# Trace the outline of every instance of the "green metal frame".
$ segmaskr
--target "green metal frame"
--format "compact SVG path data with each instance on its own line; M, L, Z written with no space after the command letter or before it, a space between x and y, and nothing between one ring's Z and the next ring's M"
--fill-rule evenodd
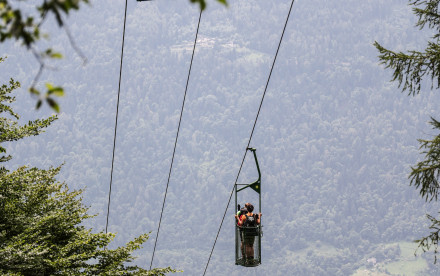
M258 173L258 179L250 184L235 184L235 205L234 209L236 209L238 205L238 195L237 197L238 192L242 191L247 188L250 188L259 194L259 203L258 205L259 213L261 213L261 173L258 161L256 154L256 148L247 148L247 150L251 151L254 157L256 166ZM258 238L258 259L255 259L252 264L245 263L242 259L240 259L238 255L238 251L241 245L240 239L239 235L240 235L239 227L235 222L235 264L245 266L258 266L261 262L261 247L262 227L261 218L260 220L260 224L257 226L259 235Z

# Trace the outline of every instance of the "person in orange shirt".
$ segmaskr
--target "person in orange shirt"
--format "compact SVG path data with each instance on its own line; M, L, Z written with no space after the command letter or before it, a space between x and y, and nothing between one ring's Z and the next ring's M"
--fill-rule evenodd
M237 220L238 225L242 227L244 231L241 231L242 239L241 248L244 259L245 258L246 262L250 261L254 259L254 246L255 236L258 236L258 231L257 227L260 223L262 214L260 213L257 215L253 214L254 208L252 204L248 203L246 205L247 213L240 214L240 216L236 215L235 216Z
M236 220L238 226L241 226L238 223L239 221L242 216L242 215L247 214L248 210L247 212L247 206L251 203L245 203L245 206L241 208L240 209L240 205L238 205L239 209L239 210L235 216Z

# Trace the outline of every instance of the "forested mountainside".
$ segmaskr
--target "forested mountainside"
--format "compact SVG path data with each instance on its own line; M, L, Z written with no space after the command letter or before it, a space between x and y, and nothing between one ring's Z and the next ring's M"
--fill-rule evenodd
M435 213L439 206L435 203L426 204L406 179L411 167L419 159L417 138L430 137L429 117L437 115L439 96L427 87L421 95L410 97L400 93L395 84L390 83L391 73L379 65L373 42L377 41L392 49L421 49L429 35L414 28L416 19L405 2L395 0L343 1L296 1L295 3L251 145L257 149L262 175L263 214L262 265L254 269L234 266L234 205L230 207L206 275L360 275L364 272L414 275L439 273L431 255L413 256L416 245L408 243L427 234L426 212ZM243 156L291 1L231 1L228 8L211 1L202 16L198 42L154 264L159 267L169 266L184 270L183 275L201 275L204 269ZM198 8L185 1L159 1L139 3L131 0L128 7L109 229L118 233L115 247L142 233L151 231L151 238L139 252L138 264L149 266L168 174L198 18ZM99 0L85 6L67 21L77 44L89 59L85 66L74 52L64 32L53 27L49 19L43 26L52 33L50 42L65 55L57 71L45 70L40 85L47 81L64 85L67 96L60 101L62 111L59 119L45 134L6 146L14 158L8 165L12 168L22 165L45 167L64 164L60 178L73 189L85 188L85 201L98 216L89 224L97 231L104 230L110 177L124 9L122 1ZM1 44L1 54L9 57L0 67L0 78L4 82L11 77L22 82L24 88L29 87L38 69L38 64L31 54L13 43ZM32 110L35 102L23 88L15 109L25 120L50 113L48 108L38 111ZM240 182L254 180L256 173L252 158L247 158Z

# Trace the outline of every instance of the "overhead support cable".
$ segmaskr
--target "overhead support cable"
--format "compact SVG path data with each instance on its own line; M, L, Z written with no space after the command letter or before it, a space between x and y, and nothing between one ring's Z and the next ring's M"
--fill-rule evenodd
M117 134L118 116L119 105L120 93L121 83L122 71L123 57L124 51L125 29L126 25L127 5L128 0L126 0L125 3L125 7L124 20L123 29L122 44L121 49L120 70L119 75L118 94L117 98L116 115L115 121L114 136L113 147L112 156L111 171L109 188L108 199L106 222L105 232L107 235L108 229L108 225L110 209L111 197L112 183L113 177L114 163L115 151Z
M239 177L246 157L247 151L250 145L254 132L259 116L261 109L266 93L270 80L275 64L278 54L284 35L288 22L294 2L294 0L292 0L286 20L284 26L280 39L273 61L267 81L265 87L260 103L258 110L252 129L246 148L235 182L232 190L230 194L229 199L224 212L218 231L210 254L203 274L204 275L206 274L213 252L221 230L229 205L233 195L234 189Z
M152 269L153 259L154 261L155 252L159 235L161 223L167 195L172 169L175 156L176 148L180 129L182 118L188 86L194 57L197 40L202 13L202 9L200 11L197 28L194 43L191 60L187 78L186 84L183 101L182 103L179 121L176 135L175 140L173 152L170 166L168 178L166 186L161 213L157 231L154 247L152 256L150 264L150 270Z

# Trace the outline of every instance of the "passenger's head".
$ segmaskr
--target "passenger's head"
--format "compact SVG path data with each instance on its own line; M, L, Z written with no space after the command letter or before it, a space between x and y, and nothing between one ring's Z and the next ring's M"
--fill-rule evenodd
M249 203L248 202L247 208L248 212L252 212L254 209L253 205Z
M248 211L247 208L244 207L240 209L240 213L243 214L247 214Z

